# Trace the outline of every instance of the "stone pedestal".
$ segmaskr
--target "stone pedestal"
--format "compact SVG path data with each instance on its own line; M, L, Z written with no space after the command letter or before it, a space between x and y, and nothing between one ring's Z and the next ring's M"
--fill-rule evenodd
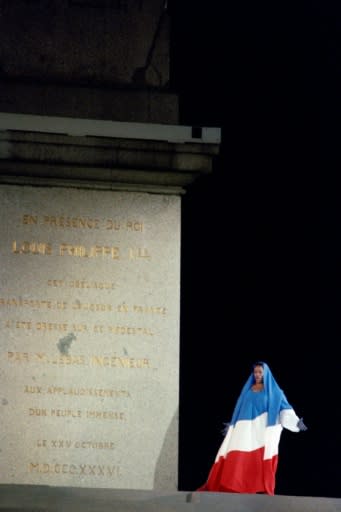
M0 313L2 346L0 379L2 428L1 451L4 461L1 478L4 483L36 483L78 486L152 489L157 486L176 489L177 455L179 316L180 202L178 197L128 192L83 190L3 185L0 189L1 217L8 220L1 227Z
M209 172L219 144L219 131L203 129L199 135L187 127L163 128L159 126L97 122L86 123L81 120L0 114L0 198L1 226L0 313L1 335L0 371L0 408L2 427L0 446L2 461L0 483L116 489L177 489L178 443L181 195L187 185L203 172Z

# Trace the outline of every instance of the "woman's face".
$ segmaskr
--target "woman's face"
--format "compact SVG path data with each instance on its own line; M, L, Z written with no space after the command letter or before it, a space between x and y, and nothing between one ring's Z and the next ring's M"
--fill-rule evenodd
M253 373L256 385L257 384L259 384L263 382L263 380L264 370L262 366L258 365L254 367Z

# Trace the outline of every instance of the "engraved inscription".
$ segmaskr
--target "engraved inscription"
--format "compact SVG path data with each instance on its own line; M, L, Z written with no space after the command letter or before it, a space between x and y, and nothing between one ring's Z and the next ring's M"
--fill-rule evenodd
M29 472L48 474L68 474L80 476L94 476L115 478L122 476L121 467L116 465L109 466L107 465L101 465L58 463L49 463L29 462L28 469Z
M120 251L118 247L108 246L99 246L101 245L91 246L88 248L82 245L74 245L62 243L59 247L59 256L71 256L87 258L108 257L112 259L120 259Z
M28 408L28 416L41 417L68 418L88 419L111 420L125 421L126 419L125 413L121 411L85 410L85 411L78 409L60 409L50 408L52 409L34 407L36 408Z
M89 330L87 324L80 323L76 324L61 323L41 322L32 323L31 321L24 321L6 320L4 326L8 329L35 330L46 333L55 331L56 332L69 332L67 331L86 332ZM117 325L111 325L107 326L99 324L95 324L89 328L95 333L102 333L106 332L113 335L124 336L142 336L153 337L155 333L152 329L148 327Z
M110 488L130 488L132 481L142 488L153 487L153 475L159 454L150 447L161 446L177 405L178 265L179 246L178 233L179 201L172 197L128 192L62 189L9 187L5 191L4 211L12 221L10 229L5 230L1 250L2 261L0 301L0 323L4 336L2 351L1 383L11 383L4 417L5 441L0 448L5 460L6 481L32 484ZM21 421L27 425L25 437L11 427ZM146 471L135 474L140 465L146 464ZM137 435L131 443L131 432ZM172 470L173 461L167 461Z
M35 394L46 394L67 396L88 397L111 398L131 398L130 390L122 389L117 389L85 388L83 387L79 388L69 387L57 385L50 385L46 387L42 386L34 385L25 385L23 389L24 393Z
M84 355L67 355L51 356L43 352L30 353L26 352L15 352L7 351L7 360L13 363L37 363L64 366L83 366L115 368L130 369L152 369L151 359L147 358L125 357L113 355L110 356L94 355L88 357Z
M12 252L15 254L26 254L41 255L45 255L49 256L52 255L52 247L49 243L32 241L25 241L21 243L14 240L12 243Z
M102 229L114 231L120 231L135 232L137 233L145 231L145 225L143 221L136 219L105 219L93 218L85 216L77 217L70 217L50 215L44 215L40 217L35 214L24 214L22 217L22 224L32 226L47 226L51 228L68 229L95 230Z
M46 284L50 287L63 288L61 287L69 288L84 289L107 290L113 290L117 287L114 282L89 281L85 280L73 280L53 279L49 279Z
M129 313L127 312L151 315L166 315L166 308L161 306L149 305L136 305L138 304L129 305L124 302L117 305L106 303L99 303L83 302L78 299L71 303L64 300L40 299L25 299L21 297L12 297L8 298L0 297L0 307L25 308L48 310L56 310L65 311L69 309L96 312L110 312L115 311L119 313Z
M83 440L71 441L73 440L56 439L48 440L44 439L40 439L36 441L36 446L39 448L67 449L96 450L114 450L116 446L114 442L110 441L95 441Z
M18 255L28 255L51 256L56 254L61 257L71 257L91 259L100 258L105 259L109 259L118 261L123 259L134 260L151 260L151 255L149 249L145 247L129 247L124 251L119 247L115 246L103 245L87 246L76 243L60 243L55 252L53 247L50 243L46 242L27 240L20 242L16 240L13 240L11 246L11 253Z

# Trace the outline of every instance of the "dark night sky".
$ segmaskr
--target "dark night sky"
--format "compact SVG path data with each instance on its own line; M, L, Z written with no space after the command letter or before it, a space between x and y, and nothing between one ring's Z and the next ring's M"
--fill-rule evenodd
M203 177L190 187L183 199L182 246L180 443L179 490L194 490L204 482L222 440L220 432L223 421L229 421L236 400L255 359L265 360L299 416L303 416L310 430L299 434L282 431L276 493L290 495L340 497L340 435L336 376L340 370L340 359L336 356L340 339L340 198L334 175L338 165L335 146L340 108L340 7L338 3L318 2L232 2L176 0L170 4L172 19L172 49L171 86L180 94L181 124L222 127L221 151L212 175Z

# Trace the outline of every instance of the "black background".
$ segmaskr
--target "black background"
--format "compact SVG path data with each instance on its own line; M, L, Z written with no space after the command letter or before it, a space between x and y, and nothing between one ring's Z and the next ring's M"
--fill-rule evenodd
M266 361L296 412L307 423L308 431L297 434L284 430L280 442L276 494L307 496L340 497L339 357L340 323L340 189L337 183L338 163L336 146L340 111L340 8L337 2L233 2L174 0L169 5L172 21L171 88L179 94L181 124L221 127L222 139L219 157L215 160L213 173L198 179L188 190L182 201L181 333L179 490L194 490L204 483L223 437L220 432L223 422L230 420L236 400L255 359Z

